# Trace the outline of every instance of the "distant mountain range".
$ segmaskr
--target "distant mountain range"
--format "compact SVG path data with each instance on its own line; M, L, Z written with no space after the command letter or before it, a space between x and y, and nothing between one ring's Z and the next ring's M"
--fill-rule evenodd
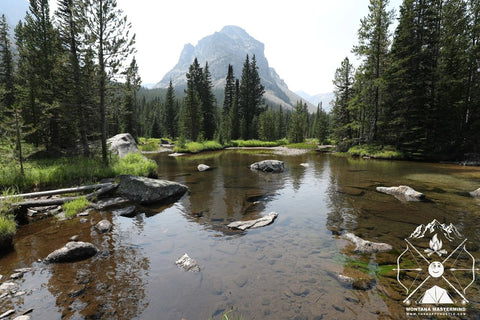
M171 79L176 90L186 87L186 74L194 59L197 58L201 66L208 62L213 84L215 89L223 89L225 85L225 80L229 63L234 67L235 78L241 78L241 74L247 53L251 57L255 55L261 81L265 88L266 92L264 95L265 100L271 104L276 105L281 105L288 108L292 108L297 101L304 100L309 107L309 111L312 112L316 110L316 105L312 104L307 100L288 89L287 85L269 64L264 53L264 44L250 36L246 31L239 27L235 26L226 26L220 31L201 39L195 47L191 44L186 44L181 52L179 60L175 67L166 74L161 81L156 84L153 88L167 88Z
M303 91L297 91L296 94L305 100L311 103L312 105L317 106L321 103L323 110L330 112L332 108L331 103L335 98L334 93L332 92L325 93L314 95L312 96L307 93Z

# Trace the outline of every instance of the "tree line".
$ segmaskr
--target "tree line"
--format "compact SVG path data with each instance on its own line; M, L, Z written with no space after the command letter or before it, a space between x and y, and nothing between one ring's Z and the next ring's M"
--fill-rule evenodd
M17 154L18 159L22 160L21 149L22 140L38 146L44 146L48 151L57 152L63 150L81 148L83 155L89 156L91 152L91 141L100 140L103 161L108 164L106 137L113 132L132 130L135 126L136 104L136 93L140 85L137 64L133 55L135 51L135 35L130 33L131 26L122 11L118 8L115 0L82 1L76 0L58 0L58 8L51 19L48 0L30 0L29 8L24 20L18 23L12 35L4 14L0 20L0 129L2 144L10 144ZM129 65L124 65L124 61L130 61ZM118 82L121 78L125 83Z
M403 0L395 33L391 35L389 31L395 13L387 10L389 0L370 0L368 15L362 20L358 33L358 44L351 50L362 61L356 71L347 56L343 61L334 76L335 98L332 112L333 136L343 151L356 144L393 145L411 158L451 159L464 157L466 153L480 153L478 141L480 132L480 2L475 0Z
M178 98L171 80L163 101L160 94L152 95L145 93L138 103L138 113L141 120L138 124L138 130L142 136L159 138L163 137L182 141L216 140L223 144L238 139L258 139L266 141L273 141L286 138L293 143L302 142L308 137L317 138L322 142L328 138L329 126L329 116L320 105L315 114L309 114L305 103L299 101L293 110L285 109L281 106L270 106L266 104L263 98L265 91L259 75L255 55L250 58L247 54L242 70L240 79L236 78L232 65L227 66L222 106L217 105L207 61L202 68L195 57L186 75L187 87L184 91L183 98Z

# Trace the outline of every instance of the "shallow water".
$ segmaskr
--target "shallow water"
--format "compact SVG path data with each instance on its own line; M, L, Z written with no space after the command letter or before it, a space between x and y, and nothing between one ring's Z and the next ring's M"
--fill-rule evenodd
M139 209L139 214L134 218L115 217L109 212L91 214L87 223L81 224L78 218L66 222L50 218L20 227L15 240L15 250L0 259L0 274L7 278L16 267L33 267L32 271L16 282L19 290L27 293L18 297L0 299L0 313L15 308L18 314L33 307L32 319L221 319L222 314L233 309L232 315L242 315L244 319L400 319L407 318L402 300L407 296L396 280L396 272L378 273L379 268L396 266L397 257L405 248L405 239L421 224L426 224L435 219L443 223L453 223L462 235L468 238L467 250L478 260L480 256L480 200L467 197L465 193L480 187L480 168L462 167L456 165L352 159L314 153L297 156L282 156L233 150L173 158L164 154L148 155L159 163L159 177L186 184L191 191L173 205ZM80 240L92 242L102 251L96 257L76 263L49 265L37 261L63 245L76 233ZM350 243L340 235L349 231L367 240L390 243L395 248L391 254L355 254ZM389 186L406 184L427 195L428 202L406 202L375 191L376 186ZM257 218L271 211L279 212L277 220L270 226L244 232L234 232L225 227L230 221ZM366 268L373 285L368 290L356 290L338 281L335 275L359 272ZM249 171L248 164L270 158L284 160L287 171L280 174L267 174ZM476 282L464 292L470 303L465 318L480 318L480 283ZM197 260L201 269L200 273L184 272L173 263L185 253ZM92 226L103 218L109 219L114 225L111 233L98 234ZM196 166L202 162L214 168L210 171L198 172Z

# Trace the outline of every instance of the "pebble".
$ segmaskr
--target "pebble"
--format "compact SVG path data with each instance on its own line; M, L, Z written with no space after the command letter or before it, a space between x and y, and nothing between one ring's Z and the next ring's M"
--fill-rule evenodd
M23 273L15 272L17 273L13 273L10 277L10 280L14 280L19 279L23 277Z
M68 240L71 241L77 241L79 237L79 235L75 235L73 236Z

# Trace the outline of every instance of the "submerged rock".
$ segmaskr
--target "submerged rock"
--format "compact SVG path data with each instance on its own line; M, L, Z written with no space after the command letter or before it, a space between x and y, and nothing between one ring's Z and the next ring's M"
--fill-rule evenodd
M283 161L275 160L266 160L258 162L257 162L250 165L250 169L265 172L271 172L276 173L283 172L285 169L284 163Z
M47 256L44 261L47 263L72 262L86 259L91 257L95 255L99 250L92 244L87 242L82 242L69 242L63 247L54 251Z
M240 221L236 221L231 223L226 226L233 229L235 229L244 230L252 228L257 228L269 225L270 224L275 220L278 215L278 213L274 212L272 212L261 218L254 220Z
M104 210L108 208L125 205L130 203L130 200L123 197L116 197L114 198L108 198L99 200L98 202L93 205L94 208L98 210Z
M375 189L379 192L380 192L396 196L408 201L419 201L425 199L425 195L424 194L419 192L408 186L405 186L401 185L403 186L393 187L378 187Z
M185 185L170 181L127 175L122 175L117 178L120 180L119 186L116 191L117 195L124 197L134 202L142 204L149 204L168 201L181 197L188 189Z
M134 206L128 206L128 207L112 211L113 214L125 217L134 217L136 214L136 207Z
M472 197L480 197L480 188L476 189L476 190L469 193Z
M105 233L111 230L112 226L111 222L107 220L102 220L96 224L95 227L100 233Z
M189 257L187 253L186 253L176 261L175 264L179 267L185 270L185 271L198 272L200 271L200 268L197 262L193 259Z
M365 240L357 236L352 233L348 233L344 235L345 238L351 241L356 245L355 252L364 253L369 253L386 252L391 250L394 248L390 245L385 243L378 243Z
M197 167L198 171L202 172L205 171L209 170L210 168L210 166L203 164L199 164Z
M115 153L117 153L120 158L124 158L127 154L132 153L139 153L138 147L134 139L130 133L121 133L123 134L118 134L112 137L107 140L107 144L109 145L109 150Z
M334 276L342 285L346 287L350 287L357 290L367 290L371 288L372 288L375 283L375 279L370 277L367 275L360 277L353 277L341 274L335 274Z

